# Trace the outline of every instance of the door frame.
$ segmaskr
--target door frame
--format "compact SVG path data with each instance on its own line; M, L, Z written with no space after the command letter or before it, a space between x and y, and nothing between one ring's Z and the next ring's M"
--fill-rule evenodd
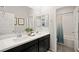
M75 5L74 12L73 10L75 24L74 23L75 29L75 33L74 34L75 38L74 43L74 50L77 51L78 47L78 13L79 7L76 7ZM70 6L66 6L62 7L56 8L56 17L57 17L57 9L64 8L64 7L68 7ZM57 50L57 40L56 42L56 52ZM57 25L56 28L57 30ZM56 22L57 24L57 21ZM57 35L57 32L56 33ZM57 38L56 37L56 39L57 39ZM57 18L56 18L56 19L57 19Z
M78 17L79 7L76 7L74 11L74 15L75 23L75 36L74 45L74 49L76 53L78 50L78 20L79 18Z

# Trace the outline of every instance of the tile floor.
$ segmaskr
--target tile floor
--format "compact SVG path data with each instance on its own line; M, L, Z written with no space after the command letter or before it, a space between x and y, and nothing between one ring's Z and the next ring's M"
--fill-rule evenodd
M66 46L59 44L57 44L57 52L75 52L73 48L70 48Z
M54 52L50 50L49 50L46 52Z

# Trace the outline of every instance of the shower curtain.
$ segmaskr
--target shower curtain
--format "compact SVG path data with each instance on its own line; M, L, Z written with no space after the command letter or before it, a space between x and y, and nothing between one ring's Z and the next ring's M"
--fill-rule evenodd
M63 32L62 19L62 15L57 15L57 42L63 44L64 42L64 37Z

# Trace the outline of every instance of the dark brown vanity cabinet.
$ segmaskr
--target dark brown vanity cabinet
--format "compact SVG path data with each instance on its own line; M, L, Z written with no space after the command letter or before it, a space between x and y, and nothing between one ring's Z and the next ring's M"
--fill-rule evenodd
M14 48L10 49L4 52L47 52L45 51L49 50L50 46L49 43L50 45L50 35L47 35L42 37L27 43L21 45Z

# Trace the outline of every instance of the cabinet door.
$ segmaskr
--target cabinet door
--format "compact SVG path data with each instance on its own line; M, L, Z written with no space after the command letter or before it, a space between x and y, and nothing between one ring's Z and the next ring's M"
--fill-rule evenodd
M47 39L44 39L40 41L39 42L39 52L44 52L48 50L49 48L49 38L45 38Z
M24 50L23 52L38 52L38 44L35 44L31 46Z

